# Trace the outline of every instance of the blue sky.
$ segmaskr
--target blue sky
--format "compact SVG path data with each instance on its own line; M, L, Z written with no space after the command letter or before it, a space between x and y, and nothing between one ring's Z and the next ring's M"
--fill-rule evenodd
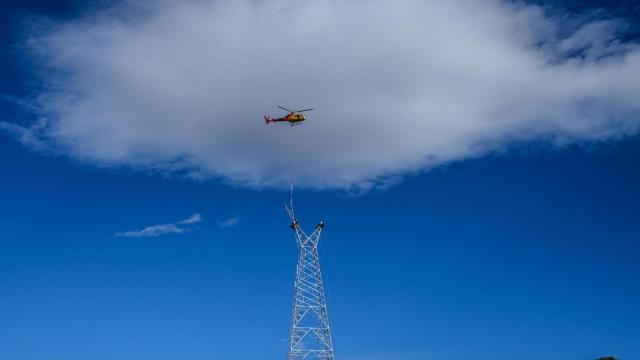
M291 172L298 183L294 201L303 226L310 228L322 218L327 224L320 248L336 357L347 360L490 359L522 359L557 358L587 360L611 354L623 360L640 358L640 290L636 284L640 274L640 138L632 131L597 137L572 134L566 142L543 135L509 141L484 138L502 144L434 164L407 163L399 170L376 165L349 175L356 187L344 187L344 180L330 177L307 187L303 180L314 173ZM273 165L255 178L238 177L218 159L202 158L204 171L182 176L197 165L189 163L173 174L163 165L149 171L148 164L133 163L131 154L106 165L98 153L85 154L70 146L59 151L62 142L46 142L57 150L42 150L16 140L12 132L2 132L0 142L0 358L13 360L204 359L275 359L285 357L295 259L295 245L283 207L289 195L271 172L282 165L270 157L262 160ZM21 47L25 37L25 21L43 17L55 22L82 16L95 10L69 1L55 5L36 2L3 5L1 25L2 57L0 120L26 127L42 114L12 100L33 98L47 81L33 75L42 69ZM567 14L623 14L633 20L638 13L631 1L603 9L603 2L592 2L586 7L554 1L554 11ZM154 237L130 237L114 235L160 224L175 224L199 213L203 220L179 226L186 231ZM394 186L371 189L361 184L392 170ZM287 158L293 164L314 167L314 157ZM601 111L624 122L630 115ZM311 121L300 128L283 130L315 129ZM234 161L233 146L224 155ZM223 177L208 177L211 168ZM389 142L388 153L400 146ZM403 126L388 120L385 127ZM320 161L319 170L332 169Z

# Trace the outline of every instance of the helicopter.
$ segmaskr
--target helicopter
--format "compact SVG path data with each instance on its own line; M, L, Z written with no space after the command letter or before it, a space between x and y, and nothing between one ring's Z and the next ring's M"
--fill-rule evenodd
M307 109L295 111L290 110L281 106L276 106L281 109L290 112L283 117L279 118L272 118L268 116L264 115L265 123L267 124L275 122L289 122L291 126L299 125L306 120L305 116L299 113L314 110L312 109Z

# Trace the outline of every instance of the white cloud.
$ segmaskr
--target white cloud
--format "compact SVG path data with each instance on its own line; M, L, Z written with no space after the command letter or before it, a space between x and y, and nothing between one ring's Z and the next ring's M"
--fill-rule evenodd
M403 174L466 158L480 156L514 142L544 139L556 144L610 139L637 133L640 125L640 51L637 45L619 41L625 23L616 19L583 20L547 15L540 8L497 1L454 0L430 1L413 0L356 2L335 0L301 1L288 0L224 1L151 1L141 6L130 3L58 25L29 39L46 86L37 105L50 120L41 137L76 159L106 166L129 166L203 178L219 178L251 187L286 187L293 179L299 187L361 189L394 182ZM264 126L262 114L279 115L275 104L296 108L314 107L303 127Z
M191 230L194 228L184 225L191 225L199 222L203 220L200 214L196 213L187 219L173 223L148 226L142 229L116 233L114 236L119 237L130 237L134 238L147 237L155 237L170 234L182 234Z
M236 216L223 220L219 221L218 224L219 227L224 229L236 226L240 224L240 218Z

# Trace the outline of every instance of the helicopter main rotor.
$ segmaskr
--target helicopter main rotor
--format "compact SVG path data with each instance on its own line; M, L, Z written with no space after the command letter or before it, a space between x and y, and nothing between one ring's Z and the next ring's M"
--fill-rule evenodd
M302 110L294 111L293 111L289 109L285 108L281 106L276 106L279 108L283 110L287 111L291 113L298 113L302 112L311 111L314 109L312 108Z

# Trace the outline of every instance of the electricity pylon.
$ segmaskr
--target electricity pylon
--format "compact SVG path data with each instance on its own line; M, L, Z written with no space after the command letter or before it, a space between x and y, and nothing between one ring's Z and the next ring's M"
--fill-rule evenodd
M301 229L295 216L291 202L289 206L284 205L291 220L290 226L295 234L298 252L291 324L289 335L287 360L334 360L327 310L322 281L318 252L318 245L321 233L324 225L323 221L316 225L314 232L308 235Z

